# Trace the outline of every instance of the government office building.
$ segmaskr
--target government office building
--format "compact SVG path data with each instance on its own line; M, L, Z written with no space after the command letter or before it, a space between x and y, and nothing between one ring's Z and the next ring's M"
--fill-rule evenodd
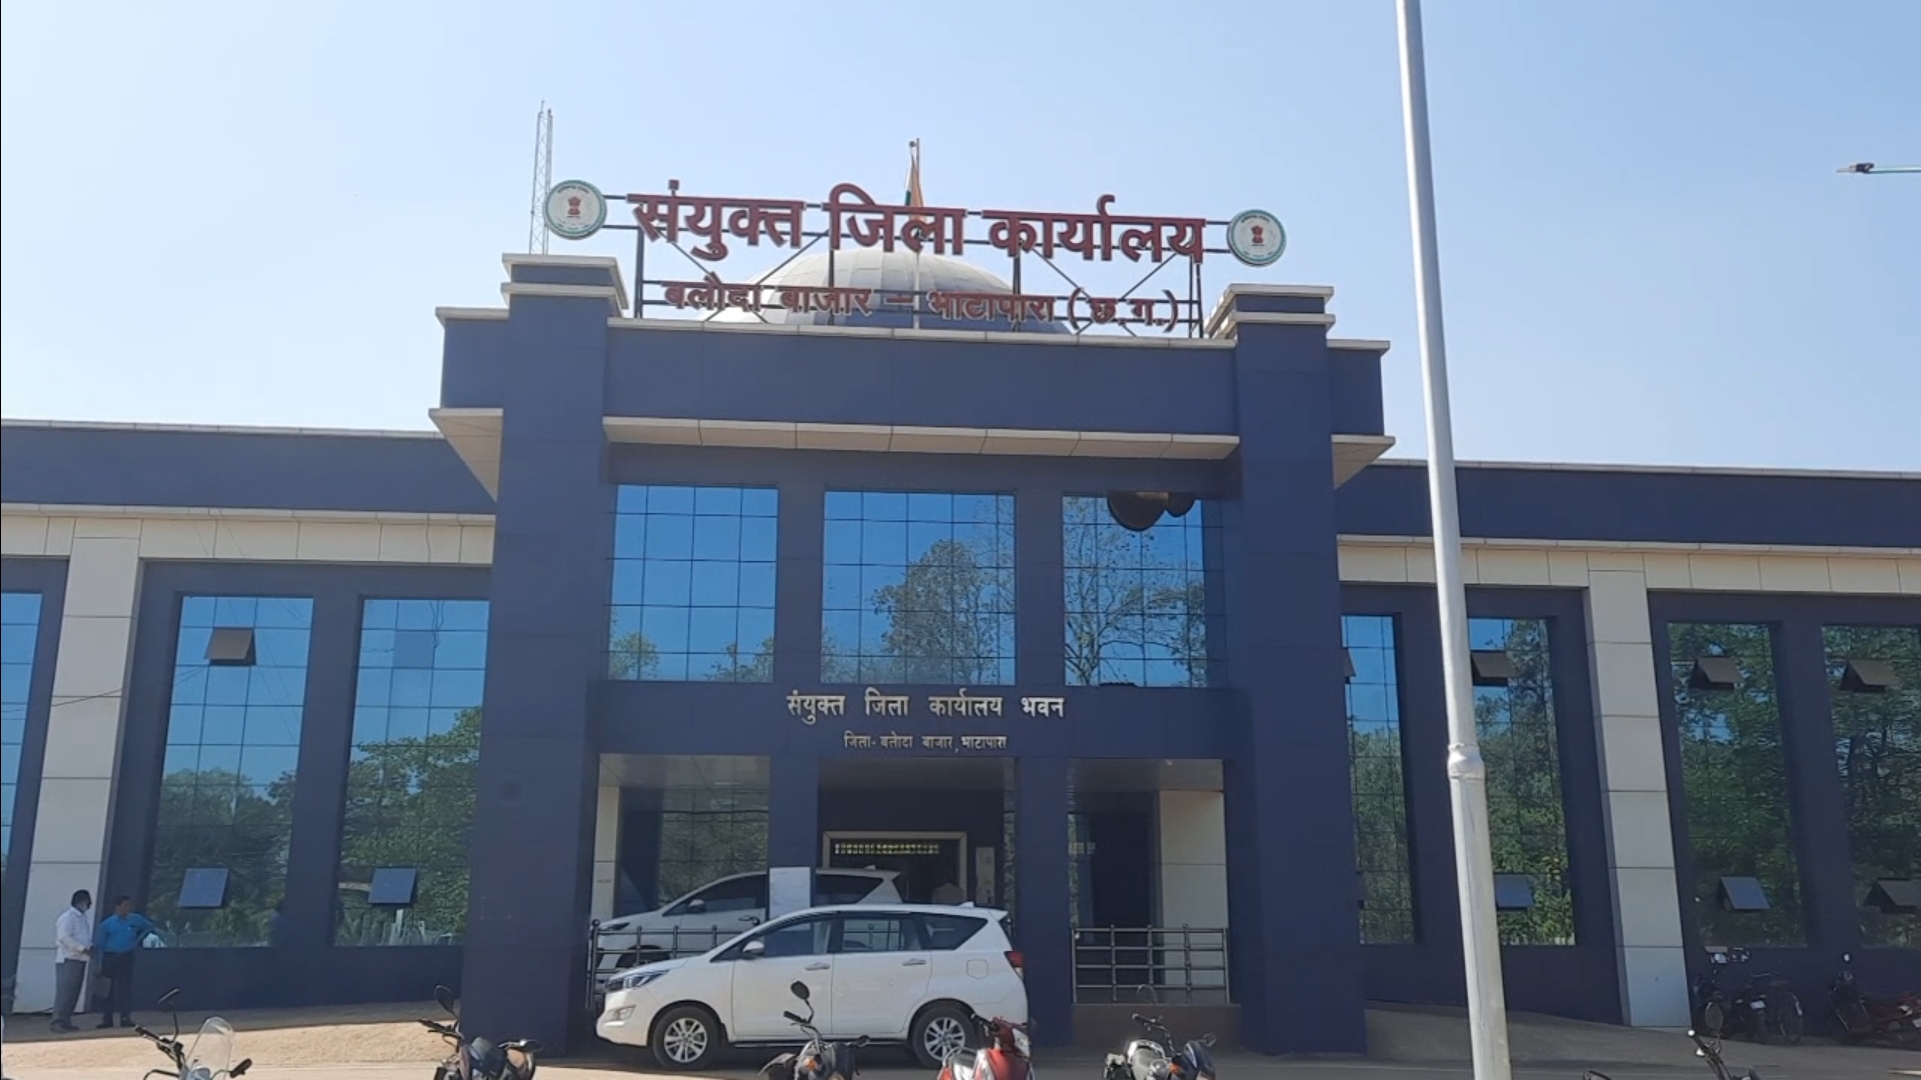
M1327 287L1227 286L1193 337L1079 335L1068 326L888 312L665 319L636 308L611 257L511 255L500 308L443 310L443 379L430 433L14 422L4 424L5 962L25 1011L50 1004L53 922L74 888L135 896L169 939L140 964L138 1000L180 985L193 1005L217 1008L427 999L437 982L460 987L476 1029L580 1047L589 920L652 909L723 875L772 867L892 868L909 900L947 884L1010 914L1042 1040L1069 1040L1078 1011L1156 982L1166 1001L1231 1005L1242 1044L1267 1052L1363 1050L1367 1002L1463 1003L1438 637L1423 465L1387 457L1380 389L1388 342L1335 337ZM1678 1028L1708 946L1745 946L1816 1001L1843 951L1868 982L1921 970L1921 476L1486 464L1460 471L1477 717L1485 753L1509 1007L1605 1022ZM1008 291L1001 279L957 258L844 251L838 272L956 292ZM796 288L832 284L835 271L806 256L781 272Z

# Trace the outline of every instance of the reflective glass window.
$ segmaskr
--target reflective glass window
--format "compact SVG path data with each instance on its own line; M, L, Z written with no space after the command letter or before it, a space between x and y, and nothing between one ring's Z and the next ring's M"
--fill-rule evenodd
M825 507L823 623L823 680L831 683L1005 685L1013 683L1015 620L1013 497L1009 495L883 492L828 492Z
M335 943L341 945L455 944L462 939L468 908L468 872L487 645L488 601L480 600L372 599L363 602L351 755L342 832ZM415 901L411 908L370 907L368 894L375 870L401 867L417 871Z
M1575 943L1573 906L1568 879L1569 857L1551 669L1550 627L1547 619L1469 619L1470 649L1505 654L1511 670L1504 686L1475 686L1476 729L1487 770L1487 793L1495 874L1525 875L1532 890L1532 909L1500 911L1498 918L1502 941L1507 944L1566 945Z
M0 595L0 867L8 855L32 686L41 602L40 593L7 592Z
M754 872L758 876L719 886L719 891L701 896L713 904L738 903L764 909L766 904L767 880L768 795L764 780L735 784L706 783L692 778L666 786L662 791L657 892L662 901L682 897L730 875Z
M1921 915L1884 912L1869 902L1877 881L1921 879L1921 630L1914 627L1833 626L1824 628L1837 765L1842 778L1855 892L1864 946L1921 948Z
M629 485L618 489L610 624L610 678L632 680L769 682L772 678L778 502L777 489L670 485Z
M1207 552L1219 529L1208 504L1196 501L1181 517L1166 512L1146 531L1129 530L1114 519L1105 497L1072 497L1064 501L1065 674L1069 685L1206 686L1219 679L1217 669L1211 680L1208 647L1209 592L1219 593Z
M1404 758L1399 692L1396 619L1388 615L1348 615L1343 618L1343 641L1355 670L1346 687L1358 868L1361 879L1361 940L1366 943L1410 942L1416 939L1410 864Z
M152 862L146 891L147 911L171 947L278 945L278 910L284 891L304 708L313 604L307 598L187 596L182 601ZM228 870L225 907L179 909L181 885L189 869ZM208 658L216 629L251 631L249 655L216 663Z
M1694 863L1693 910L1705 946L1791 946L1805 943L1805 931L1787 798L1788 780L1770 628L1761 624L1671 624L1668 629L1672 663L1671 684L1678 723L1688 835ZM1755 878L1764 889L1769 908L1763 911L1727 911L1720 901L1723 877ZM1730 658L1737 676L1731 687L1711 678L1696 678L1698 658Z

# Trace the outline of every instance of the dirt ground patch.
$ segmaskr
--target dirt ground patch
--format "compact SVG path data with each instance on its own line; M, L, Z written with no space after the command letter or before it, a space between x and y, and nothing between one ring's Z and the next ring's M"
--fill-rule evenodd
M282 1010L234 1010L220 1012L236 1030L236 1054L264 1066L370 1063L415 1063L436 1060L445 1053L445 1042L416 1023L416 1018L441 1016L439 1006L428 1002ZM13 1016L6 1019L4 1058L10 1074L15 1068L58 1067L125 1070L151 1067L164 1061L151 1045L128 1029L95 1030L96 1017L75 1018L79 1032L65 1035L52 1034L46 1016ZM164 1013L135 1013L136 1022L165 1034L171 1030L171 1020ZM179 1023L188 1040L210 1013L181 1013Z

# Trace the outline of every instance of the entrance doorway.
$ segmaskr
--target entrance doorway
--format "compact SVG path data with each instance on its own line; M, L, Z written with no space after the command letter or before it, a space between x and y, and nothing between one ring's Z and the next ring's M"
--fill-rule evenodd
M896 887L905 903L934 903L935 891L946 883L958 887L960 896L967 897L967 834L963 832L869 832L831 831L823 834L823 866L827 868L883 870L897 872Z

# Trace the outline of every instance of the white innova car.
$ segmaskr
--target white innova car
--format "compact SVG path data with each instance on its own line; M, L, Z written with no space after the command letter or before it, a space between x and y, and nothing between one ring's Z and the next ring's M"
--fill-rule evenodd
M615 971L670 958L706 952L767 918L769 885L766 871L732 875L717 879L652 911L604 920L597 924L595 970L602 980ZM895 872L870 869L824 869L813 872L813 906L901 902Z
M603 1039L622 1045L651 1048L661 1067L674 1070L705 1069L725 1046L800 1042L804 1036L781 1014L798 1006L789 986L805 982L822 1037L838 1041L865 1035L878 1042L905 1043L923 1067L935 1068L969 1040L971 1014L1026 1023L1028 1006L1019 957L1005 933L1006 912L967 906L883 904L816 908L783 917L753 929L703 955L662 961L618 973L608 981L606 1001L595 1028Z

